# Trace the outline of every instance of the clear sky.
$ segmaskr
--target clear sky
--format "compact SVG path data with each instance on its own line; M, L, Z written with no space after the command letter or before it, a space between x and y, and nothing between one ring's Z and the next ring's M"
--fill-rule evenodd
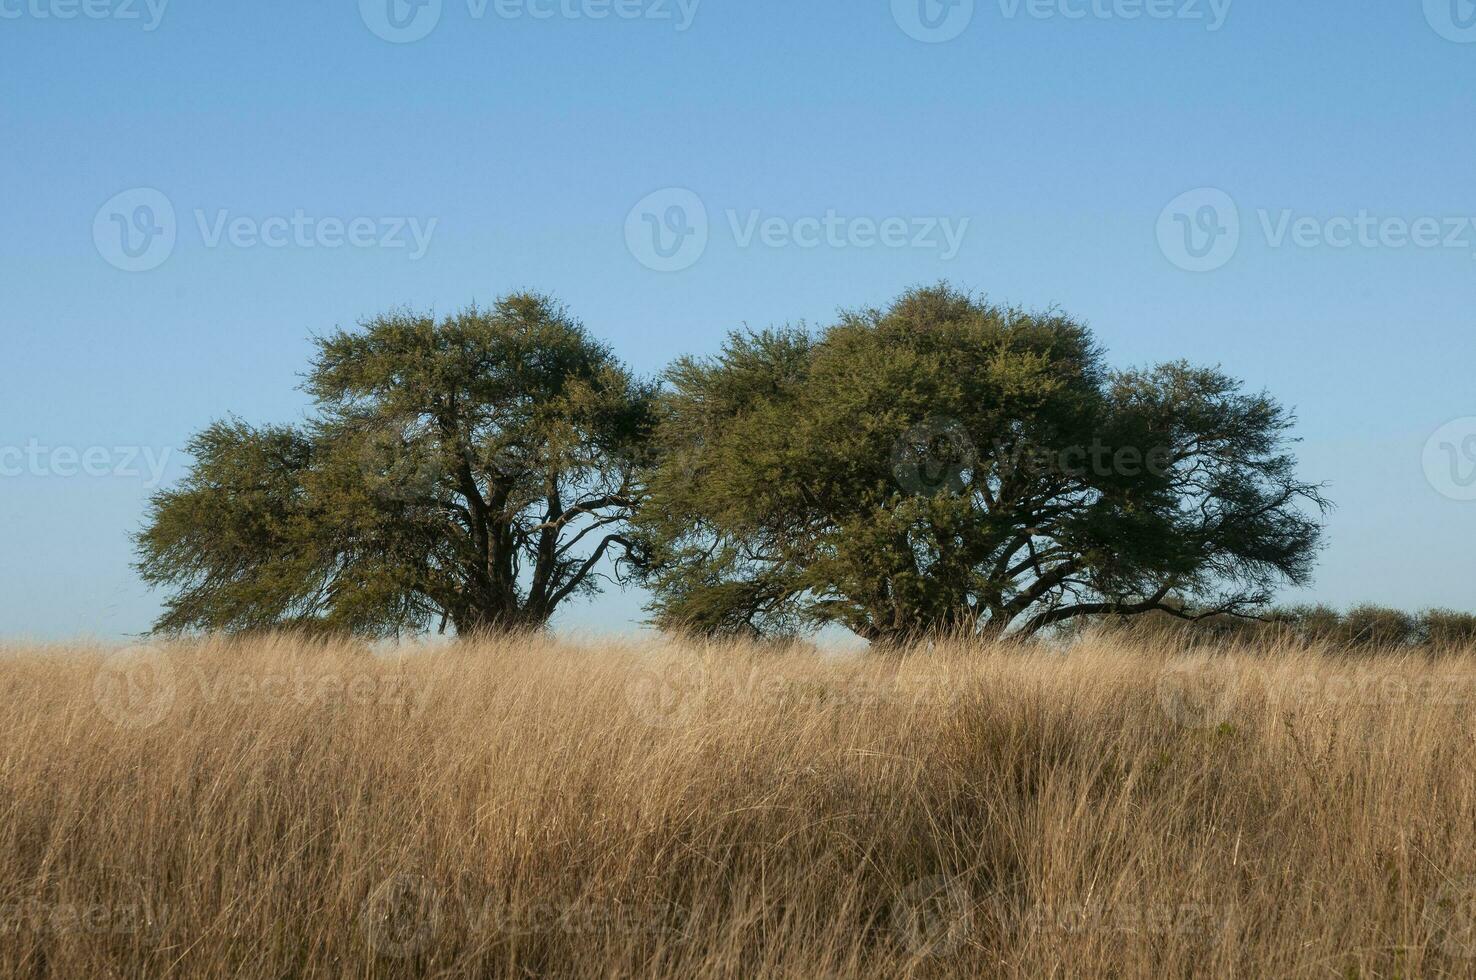
M1326 481L1337 504L1315 588L1287 599L1476 608L1476 384L1476 5L1469 0L858 0L800 3L771 0L256 0L0 0L0 339L0 637L118 637L145 630L159 603L130 571L131 543L161 460L166 484L188 463L179 448L193 431L230 412L256 423L300 419L309 336L398 305L446 310L525 286L555 293L641 372L654 373L679 352L710 352L734 326L829 321L837 308L883 303L908 286L943 279L1025 307L1058 306L1090 323L1119 366L1182 358L1218 364L1297 409L1303 476ZM640 618L640 596L615 594L564 613L562 624L587 630L626 630Z

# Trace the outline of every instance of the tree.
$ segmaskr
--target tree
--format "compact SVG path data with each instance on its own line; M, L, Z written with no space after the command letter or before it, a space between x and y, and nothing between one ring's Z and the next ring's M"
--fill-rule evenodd
M1297 480L1286 446L1291 417L1265 394L1249 394L1220 372L1176 363L1144 371L1109 372L1088 330L1066 316L1000 308L942 286L908 292L887 309L847 313L820 334L792 328L734 333L714 359L681 358L670 369L655 436L656 459L638 516L643 577L654 593L655 620L663 626L714 634L779 633L834 622L876 643L897 643L944 631L1027 635L1081 616L1159 611L1183 618L1252 614L1270 599L1276 584L1306 582L1317 549L1324 500L1318 487Z
M318 413L302 427L252 427L236 420L215 423L196 436L190 447L196 465L182 485L157 493L138 543L140 573L150 585L174 590L155 628L166 633L193 629L242 630L289 626L385 635L450 623L458 633L540 627L567 598L596 591L602 562L623 559L638 453L646 435L653 386L636 381L608 350L548 297L515 293L486 310L473 307L446 318L398 312L319 339L305 388L315 399Z

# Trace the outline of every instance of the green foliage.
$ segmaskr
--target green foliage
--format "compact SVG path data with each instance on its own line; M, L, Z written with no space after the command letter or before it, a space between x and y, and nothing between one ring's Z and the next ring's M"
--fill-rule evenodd
M1342 618L1342 639L1347 645L1357 647L1401 647L1416 644L1420 639L1418 623L1415 617L1403 611L1364 604L1350 609Z
M620 531L629 514L653 388L634 380L612 354L550 298L515 293L486 310L472 308L439 320L427 315L393 313L320 339L306 384L319 410L303 428L253 428L237 421L217 423L193 439L194 470L181 485L157 494L138 542L140 572L149 584L173 590L156 629L171 632L193 629L246 630L286 625L380 635L450 622L458 632L540 627L564 599L596 590L597 567L607 554L618 558L628 539Z
M942 631L1032 632L1085 615L1162 612L1189 619L1261 608L1279 582L1305 582L1317 546L1322 499L1317 487L1298 481L1285 446L1290 417L1267 395L1248 395L1220 372L1174 363L1145 371L1110 372L1086 328L1065 316L994 307L943 286L908 292L885 310L852 311L818 334L797 328L734 333L716 358L681 358L669 371L638 523L642 567L659 625L707 633L783 633L830 622L884 644Z
M1451 649L1476 647L1476 615L1443 609L1430 609L1421 613L1419 618L1422 640L1431 647Z
M1351 651L1402 650L1421 648L1437 651L1476 647L1476 615L1435 608L1415 614L1364 603L1343 612L1321 604L1275 608L1256 618L1218 616L1192 622L1160 613L1128 618L1116 616L1090 617L1076 624L1077 631L1092 628L1114 633L1128 633L1139 642L1222 644L1227 641L1250 645L1267 645L1288 641Z
M1311 642L1337 643L1345 637L1342 614L1334 608L1324 605L1303 605L1274 611L1270 618L1273 623L1298 635Z

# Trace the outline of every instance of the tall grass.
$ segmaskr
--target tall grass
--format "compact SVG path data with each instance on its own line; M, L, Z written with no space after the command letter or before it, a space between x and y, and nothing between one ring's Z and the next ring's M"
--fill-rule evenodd
M1307 647L1194 654L1097 638L1063 650L949 647L881 657L675 643L568 643L538 637L379 654L359 646L280 637L123 651L31 648L3 650L0 786L0 973L28 977L929 977L1476 976L1476 654L1359 656Z

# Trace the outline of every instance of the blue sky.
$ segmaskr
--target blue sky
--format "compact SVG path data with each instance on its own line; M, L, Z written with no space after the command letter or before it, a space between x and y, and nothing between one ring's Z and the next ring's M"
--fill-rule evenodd
M1476 432L1476 5L1469 0L1302 2L1235 0L881 0L801 4L754 0L342 0L232 4L146 0L0 0L0 328L6 365L0 412L0 637L119 637L146 629L159 603L130 571L131 543L161 459L166 483L188 462L178 447L208 421L233 412L256 422L300 419L308 404L298 387L312 335L399 305L447 310L524 286L554 292L641 372L655 373L677 353L711 351L734 326L829 320L837 308L882 303L908 286L943 279L1025 307L1059 306L1090 323L1120 366L1183 358L1219 365L1297 408L1303 476L1326 481L1337 504L1315 588L1288 599L1475 608ZM585 630L626 630L641 617L639 595L616 595L567 611L560 623Z

